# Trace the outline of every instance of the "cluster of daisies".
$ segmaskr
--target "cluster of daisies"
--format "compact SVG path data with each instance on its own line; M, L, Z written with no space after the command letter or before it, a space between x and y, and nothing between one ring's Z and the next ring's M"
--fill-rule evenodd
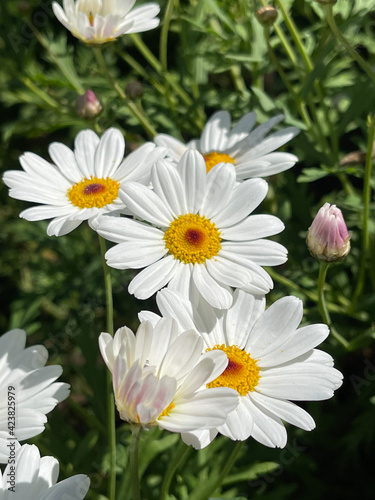
M268 185L263 178L290 169L298 160L293 154L276 151L299 132L294 126L270 133L283 117L277 116L256 127L256 113L247 113L232 127L229 112L219 111L209 119L200 138L185 144L165 134L160 134L125 157L125 140L119 129L111 128L100 137L91 130L83 130L76 137L73 151L62 143L52 143L49 148L50 162L30 152L20 156L22 170L5 172L4 179L11 197L37 204L19 215L30 221L50 220L47 235L63 236L74 230L84 221L103 238L115 244L105 253L108 266L118 269L141 269L129 285L129 293L144 300L155 294L160 315L146 311L139 313L140 325L135 335L128 327L120 328L113 337L107 333L100 334L99 347L104 361L112 374L114 395L118 412L123 420L146 429L155 426L180 434L184 442L198 449L205 447L220 433L234 440L245 440L251 437L268 447L284 447L288 441L284 422L308 431L316 426L311 416L292 401L308 401L329 399L342 382L342 375L334 368L331 356L315 348L330 334L327 326L320 324L299 327L303 314L302 302L294 297L284 297L266 309L266 295L274 285L263 267L284 264L287 259L287 250L280 244L267 238L283 231L284 223L273 215L253 214L267 195ZM62 370L59 366L45 366L48 355L43 346L25 347L25 331L13 330L0 337L0 462L8 465L0 476L1 498L53 500L67 494L71 499L82 500L90 486L87 476L78 475L56 484L59 464L51 457L41 458L37 447L18 443L43 431L47 413L69 395L69 385L55 382ZM55 2L52 6L57 17L74 35L88 43L103 43L122 34L150 29L158 24L156 3L132 9L135 0L64 0L64 9ZM14 388L16 395L15 436L9 435L8 405L8 387ZM9 477L17 476L17 495L9 488ZM14 459L10 460L10 442L14 448Z
M43 204L26 209L20 216L30 220L52 219L47 230L49 235L66 235L86 219L91 228L115 244L106 253L107 265L119 269L142 269L129 284L129 292L142 300L155 294L161 316L144 310L140 314L141 325L135 334L125 326L113 336L103 332L99 338L100 351L112 375L116 405L122 419L147 428L155 425L173 432L179 432L185 442L199 449L209 444L219 432L235 440L253 438L267 446L284 447L287 439L284 421L309 431L314 428L314 421L308 413L290 401L329 399L342 380L329 355L315 348L328 336L328 328L321 324L298 328L303 314L302 302L294 297L284 297L265 309L265 296L274 284L262 266L273 266L286 262L288 252L282 245L266 238L281 232L285 226L277 217L263 214L251 215L267 194L268 184L261 176L276 174L293 166L298 159L291 154L272 151L284 144L298 132L292 127L267 135L280 116L254 129L255 113L246 114L232 129L229 113L220 110L207 122L200 139L185 145L167 135L159 135L124 158L125 142L119 130L109 129L100 138L90 129L77 134L74 151L59 143L50 144L51 163L32 153L26 153L20 159L23 171L7 171L3 177L12 197Z

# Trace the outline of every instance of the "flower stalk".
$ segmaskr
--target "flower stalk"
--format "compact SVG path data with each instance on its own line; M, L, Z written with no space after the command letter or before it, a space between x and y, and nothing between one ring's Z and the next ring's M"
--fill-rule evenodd
M106 374L107 398L107 421L109 441L110 470L110 474L108 490L108 496L109 500L115 500L116 496L116 440L115 417L115 407L113 394L111 373L107 369ZM99 242L101 254L104 277L106 300L106 328L108 333L113 336L114 331L113 320L113 301L112 284L110 270L105 261L106 245L105 240L99 235Z
M370 114L368 118L368 144L366 158L364 183L363 192L363 208L362 231L362 248L356 287L353 294L352 303L352 310L355 310L358 299L364 287L366 264L368 256L370 239L369 238L369 223L371 194L371 182L375 133L375 114Z
M102 74L109 82L111 84L118 95L125 103L134 116L140 123L143 127L148 136L152 139L157 133L157 132L146 116L144 114L126 95L124 91L116 80L111 74L106 64L103 56L101 47L94 47L93 50L100 69Z
M139 442L142 429L141 425L133 425L131 429L132 431L132 437L129 450L130 456L130 470L132 490L133 496L133 500L141 500L141 495L139 475L139 462L138 458L139 454Z

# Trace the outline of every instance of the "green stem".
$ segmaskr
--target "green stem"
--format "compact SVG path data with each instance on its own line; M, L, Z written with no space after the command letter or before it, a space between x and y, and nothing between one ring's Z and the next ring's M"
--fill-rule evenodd
M93 50L99 67L103 75L111 84L118 95L125 103L134 116L140 123L143 127L148 136L152 139L157 133L155 129L144 114L126 95L123 89L109 71L104 58L101 47L94 47Z
M329 130L329 136L331 140L331 147L329 147L325 136L321 133L321 139L327 153L330 157L333 165L337 163L338 155L338 142L336 130L332 122L329 108L325 105L325 94L319 81L315 79L314 85L320 105L325 115L325 120ZM303 44L301 36L293 20L288 11L284 6L281 0L275 0L275 4L280 8L287 27L292 37L303 60L307 72L310 73L314 70L314 65ZM309 105L313 108L312 111L316 116L314 101L310 98ZM317 122L316 120L315 122L317 125L320 121L316 115ZM318 131L322 130L319 126Z
M130 37L134 44L142 55L161 77L162 77L169 83L176 93L186 105L191 106L193 102L189 95L185 91L176 81L169 73L164 73L162 65L158 59L157 59L146 45L138 34L129 34Z
M181 464L185 462L191 450L191 448L187 446L181 441L178 451L169 463L169 465L166 474L165 474L161 490L161 497L160 495L161 500L166 500L168 496L170 484L174 476L176 471Z
M349 343L342 335L338 333L336 329L333 327L328 309L326 304L324 292L324 287L329 266L329 263L325 262L320 262L319 274L318 283L318 304L320 313L324 322L330 329L332 335L341 345L347 349L349 345Z
M331 326L331 320L326 304L324 292L324 287L329 264L330 263L322 262L321 261L319 270L318 289L318 302L320 313L325 324Z
M21 79L22 83L38 96L39 98L43 100L46 104L54 109L60 110L61 106L57 101L52 98L45 92L34 84L29 77L22 77Z
M110 371L106 370L107 377L106 381L107 389L107 412L109 445L110 467L109 465L110 473L108 492L108 496L109 500L115 500L116 492L116 439L115 416L115 409L112 384L112 376ZM104 239L99 235L99 243L101 254L104 277L106 300L106 328L108 333L113 336L114 332L113 317L113 303L112 284L110 270L106 263L105 257L106 249L106 244Z
M166 92L165 88L157 81L155 77L153 77L151 73L146 70L140 63L129 54L124 52L116 46L116 52L135 72L145 80L149 82L161 95L165 96Z
M173 12L174 4L174 0L168 0L167 6L166 6L164 18L161 30L160 39L160 46L159 53L161 68L163 72L167 72L168 68L167 64L168 40L169 28Z
M314 131L311 120L309 114L307 110L305 101L301 100L299 93L295 91L293 86L290 83L280 63L273 50L270 41L269 30L267 27L265 30L266 41L270 58L274 64L285 86L288 90L290 92L291 96L296 104L299 113L302 119L306 125L309 130L310 128L314 134Z
M139 442L141 431L142 430L141 426L132 426L132 438L129 451L130 455L130 469L132 488L133 496L133 500L141 500L140 484L139 477L139 465L138 461L139 447Z
M240 453L244 443L243 441L237 442L232 451L226 462L224 467L219 474L216 473L213 478L208 478L207 482L200 488L199 492L191 494L188 498L188 500L207 500L221 485L233 466Z
M369 244L370 240L369 235L369 221L370 213L371 191L371 182L375 133L375 115L373 114L368 117L368 141L366 159L363 195L363 204L362 235L362 247L357 282L352 301L352 309L356 309L356 304L364 286L366 265L369 249Z
M282 13L284 19L287 27L301 55L305 65L310 73L313 69L313 65L304 47L299 33L295 24L294 23L292 18L287 10L284 6L281 0L275 0L275 5L277 5Z
M324 5L326 16L327 23L331 30L334 35L340 43L346 50L351 57L356 61L365 72L369 76L373 83L375 83L375 74L372 68L357 52L351 45L349 41L345 38L337 26L334 17L333 12L332 5Z
M241 72L241 68L240 65L235 65L231 66L229 71L230 71L231 76L235 89L239 92L244 96L246 95L247 91L247 87Z
M59 57L55 54L51 48L50 42L37 30L33 24L28 22L28 26L30 27L38 41L48 53L53 62L60 70L67 80L80 96L85 93L85 89L80 82L78 76L72 73L72 70L69 71Z

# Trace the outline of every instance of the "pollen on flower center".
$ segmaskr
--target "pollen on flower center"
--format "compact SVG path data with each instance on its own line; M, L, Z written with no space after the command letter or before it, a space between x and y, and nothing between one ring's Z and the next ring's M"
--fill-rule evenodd
M245 351L234 345L232 346L221 345L216 345L212 348L207 349L207 351L214 350L222 350L228 355L228 365L222 374L213 381L206 385L208 388L217 387L229 387L235 389L242 396L244 396L250 392L254 391L260 379L259 368L256 361Z
M206 164L206 169L207 173L216 165L221 162L234 164L235 162L234 158L224 153L212 152L211 152L203 156Z
M109 178L100 178L92 177L89 179L84 178L84 179L71 187L67 192L67 196L71 203L81 209L86 208L92 208L94 207L101 208L113 202L117 197L120 186L119 182Z
M165 245L171 255L186 264L190 263L197 264L201 264L210 259L218 254L221 247L221 242L220 233L214 223L202 216L190 213L185 215L181 215L172 222L164 235Z

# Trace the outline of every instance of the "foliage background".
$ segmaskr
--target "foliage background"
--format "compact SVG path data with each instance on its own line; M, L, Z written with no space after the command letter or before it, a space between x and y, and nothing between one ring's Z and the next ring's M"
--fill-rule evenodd
M260 209L279 216L287 227L278 239L289 249L289 263L272 271L276 286L267 298L269 303L286 294L298 295L305 303L305 323L320 322L316 293L319 264L308 254L305 244L306 231L319 207L326 201L337 204L343 211L352 235L352 250L345 262L330 267L326 290L333 323L349 344L346 348L331 336L322 347L333 355L337 367L344 373L344 384L331 401L305 404L318 426L311 434L290 427L286 450L271 450L249 439L218 496L267 500L374 499L373 459L375 410L374 289L375 285L373 175L370 181L368 244L364 248L363 235L365 156L368 148L369 116L375 105L374 82L348 54L327 26L324 8L311 0L275 0L280 17L267 34L253 14L264 2L233 0L175 1L171 19L164 20L163 27L141 35L154 57L144 55L138 37L125 37L104 48L103 54L110 71L127 93L127 100L121 100L98 66L93 51L77 41L54 18L49 0L2 1L0 7L0 55L1 171L19 168L18 158L23 151L32 151L48 159L48 144L56 140L71 146L77 131L88 127L100 131L114 125L124 131L129 152L148 138L147 134L129 108L129 101L145 114L155 129L186 140L198 136L207 118L218 109L228 109L235 120L254 109L260 123L279 113L285 114L285 124L298 126L302 131L286 148L301 159L294 169L270 179L270 193ZM105 371L98 354L97 339L105 324L105 300L99 248L95 234L84 225L67 236L59 238L46 237L46 223L30 223L17 217L27 204L7 197L7 188L2 183L0 217L1 332L20 326L28 332L28 344L42 343L49 349L51 363L63 365L63 379L72 385L72 396L51 413L46 431L34 440L44 454L54 455L61 463L60 478L76 473L88 473L93 485L88 500L104 499L108 463L105 423ZM157 430L143 435L141 443L141 466L145 471L144 499L159 498L162 478L166 468L184 454L170 491L170 498L198 498L213 469L222 467L235 445L222 437L197 454L184 449L176 435L163 434ZM374 70L375 60L374 22L375 8L368 0L338 1L333 10L340 29L355 50ZM139 310L156 308L153 298L142 303L127 294L127 284L134 273L113 271L116 328L125 324L136 329ZM130 497L127 461L128 427L118 420L118 475L120 500ZM84 120L76 114L75 101L85 88L93 88L103 103L104 111L96 120ZM282 8L292 17L303 47L300 51ZM361 265L364 270L364 282L358 284ZM168 33L168 45L159 42ZM163 19L167 2L161 1Z

